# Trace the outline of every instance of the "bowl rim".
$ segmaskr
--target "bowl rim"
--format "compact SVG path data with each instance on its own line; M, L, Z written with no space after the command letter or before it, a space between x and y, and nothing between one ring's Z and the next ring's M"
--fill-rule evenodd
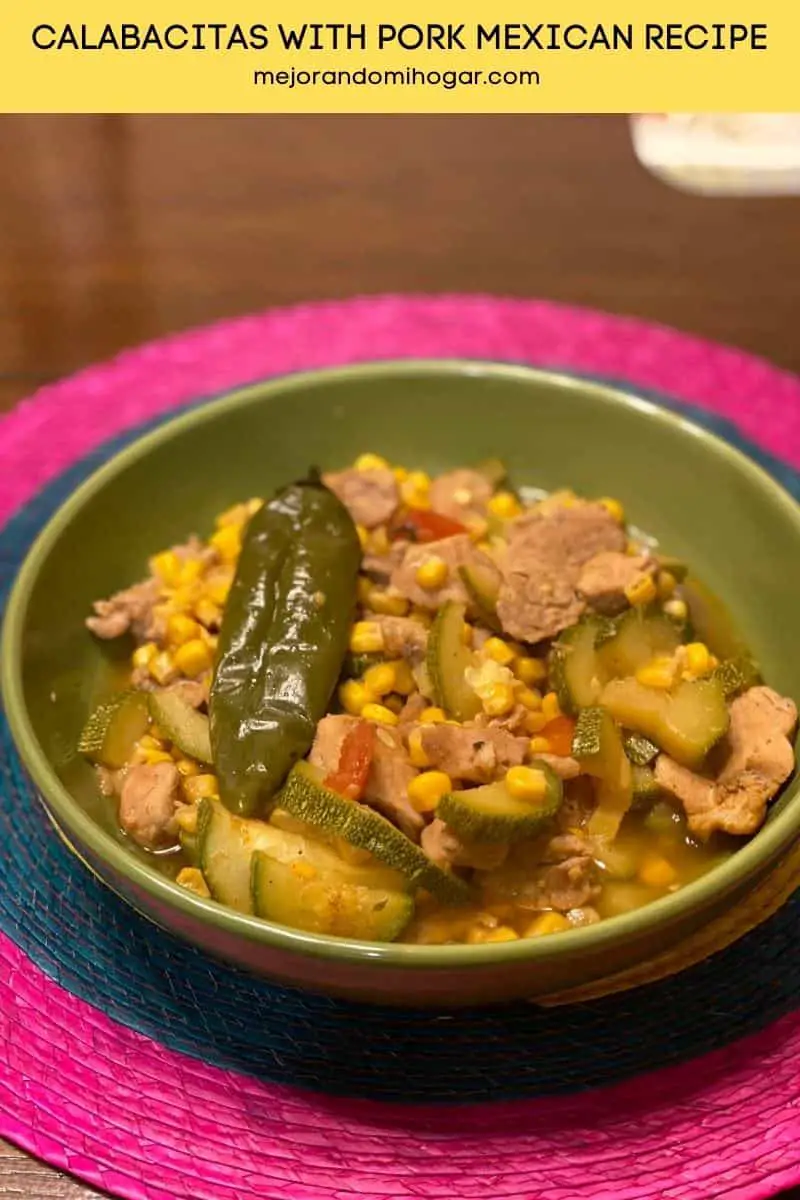
M26 709L22 680L21 637L30 597L42 565L72 518L116 475L159 445L181 436L187 429L222 418L228 412L264 402L285 400L294 390L347 380L406 376L487 377L542 384L569 392L577 389L603 406L623 406L702 442L708 453L725 459L787 517L800 538L800 505L762 467L723 439L688 418L622 387L560 370L480 359L444 358L411 358L374 361L297 372L261 379L207 398L200 397L113 455L76 488L56 510L29 549L9 594L0 640L0 688L15 747L52 820L61 828L73 853L72 839L113 873L157 903L219 932L279 951L352 964L376 963L385 967L444 970L542 962L575 952L590 953L642 933L643 929L668 926L715 899L722 899L789 847L800 829L800 776L790 783L790 799L783 810L732 856L680 890L627 913L540 939L473 945L385 944L307 933L241 913L189 892L134 855L122 842L96 824L58 779L35 735ZM104 884L119 895L119 889L101 875Z

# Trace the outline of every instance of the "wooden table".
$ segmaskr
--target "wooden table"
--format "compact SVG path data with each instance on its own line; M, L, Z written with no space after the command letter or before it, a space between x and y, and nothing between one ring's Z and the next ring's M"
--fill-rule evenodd
M798 306L800 270L800 202L796 199L703 199L674 192L648 176L634 160L625 122L618 117L94 117L0 117L0 409L8 408L40 384L138 342L216 318L298 300L387 291L471 291L547 297L642 316L745 347L799 372ZM0 1197L75 1198L97 1194L0 1143Z

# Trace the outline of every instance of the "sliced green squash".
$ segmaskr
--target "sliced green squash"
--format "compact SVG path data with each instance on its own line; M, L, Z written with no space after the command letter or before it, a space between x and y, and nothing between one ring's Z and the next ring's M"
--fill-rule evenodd
M459 574L473 607L482 623L494 631L500 631L501 627L496 612L499 584L495 573L481 569L480 564L473 563L459 566Z
M149 694L149 705L152 718L164 733L166 738L185 755L204 764L212 764L212 758L208 717L198 712L176 692L167 690L160 692L154 692Z
M623 818L630 808L633 797L631 764L625 754L620 731L608 711L599 707L590 707L580 712L573 737L572 754L580 763L585 772L597 779L597 805L588 822L587 831L591 836L612 840L616 835Z
M558 811L563 797L563 786L559 777L542 761L532 759L530 766L541 771L546 778L547 792L541 801L526 801L513 796L503 781L450 793L443 796L437 807L437 815L460 836L478 842L504 843L518 841L535 835Z
M243 913L252 913L251 890L251 858L255 849L278 851L286 834L263 821L236 817L220 803L211 799L202 799L198 807L197 837L197 861L213 899Z
M399 889L368 885L341 874L335 861L326 869L324 858L336 859L324 846L312 844L296 835L286 834L287 844L281 848L280 855L257 849L252 855L251 878L252 905L257 916L298 929L320 934L388 943L398 937L413 916L415 908L413 898L403 888L403 879ZM362 869L363 875L369 879L369 869Z
M678 762L688 767L697 767L715 743L726 733L730 721L724 691L720 682L711 678L692 681L682 681L670 692L645 687L634 678L612 679L603 690L600 703L619 723L648 737Z
M439 611L429 632L425 664L436 704L444 709L448 716L462 722L473 719L481 709L481 699L466 682L465 672L472 663L472 653L464 643L462 634L466 611L464 606L448 600Z
M385 818L369 807L345 798L322 785L319 772L304 760L293 767L277 799L278 806L326 835L337 835L351 845L368 851L377 859L402 875L411 886L424 888L445 903L459 902L469 899L470 889L462 879L432 863L417 845Z
M632 765L631 771L632 777L633 805L638 808L643 807L652 802L662 794L662 790L656 779L653 769L648 765Z
M570 715L576 715L580 709L595 704L609 675L599 654L599 647L614 629L613 623L601 617L590 617L564 631L552 646L549 659L549 669L551 685L557 694L562 711Z
M671 656L681 642L680 629L658 607L628 609L617 621L615 635L604 642L597 653L608 678L626 677L634 673L657 656Z
M78 752L95 763L111 769L120 769L130 760L135 744L146 732L150 723L147 693L129 689L97 707L89 718L78 740Z
M722 662L713 672L711 678L717 681L721 686L726 699L730 699L758 684L760 680L760 675L758 669L752 659L747 656L740 656Z
M639 733L625 732L623 736L623 744L626 755L633 765L646 768L658 755L659 747L649 739Z

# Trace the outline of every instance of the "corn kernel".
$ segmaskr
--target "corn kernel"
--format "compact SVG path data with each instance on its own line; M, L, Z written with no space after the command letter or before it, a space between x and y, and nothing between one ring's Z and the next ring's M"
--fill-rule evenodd
M548 722L553 720L562 715L557 694L554 692L548 692L542 699L542 711Z
M356 530L362 550L362 551L366 551L369 540L369 532L363 525L357 524L356 526Z
M197 622L181 613L170 616L167 625L167 637L172 645L178 646L197 637L200 631Z
M359 576L357 582L357 599L360 604L364 605L368 604L371 594L375 588L374 584L371 580L364 576Z
M676 870L666 858L651 853L645 857L640 865L638 874L641 882L650 887L665 888L674 882L677 874Z
M384 705L372 702L368 702L363 707L361 713L362 718L382 724L391 725L396 725L398 721L397 715Z
M487 501L487 510L494 516L501 519L511 519L520 515L522 511L521 505L513 493L506 491L499 491Z
M194 801L205 798L218 796L219 792L217 777L212 774L206 773L187 778L183 785L185 793Z
M441 707L428 707L422 711L419 717L419 721L424 724L436 724L446 722L446 714Z
M199 622L205 627L220 626L222 615L221 609L208 598L202 598L197 601L194 607L195 614ZM201 636L204 630L199 630Z
M371 532L369 539L369 548L372 553L383 556L388 554L391 549L391 544L385 526L380 525Z
M507 666L514 660L515 656L513 649L502 638L496 637L489 637L483 645L483 653L495 661L503 665Z
M471 517L464 521L471 539L476 542L480 542L486 537L489 527L489 523L485 518L479 517Z
M443 586L449 574L449 568L446 562L436 555L426 558L417 568L415 574L416 581L424 590L434 590Z
M504 716L513 709L515 701L514 692L511 686L505 683L496 683L487 689L486 694L482 699L483 710L490 716Z
M714 654L709 656L709 669L712 671L716 670L720 665L719 660Z
M680 621L686 620L688 613L688 607L685 601L678 599L669 599L663 606L663 612L675 620Z
M164 748L160 738L147 734L145 734L138 740L138 745L142 750L151 749L160 750Z
M309 881L315 879L318 873L316 868L310 863L300 860L292 863L291 868L292 874L302 881Z
M148 669L150 674L155 681L162 686L174 681L178 673L176 666L171 655L167 651L162 651L152 658L148 664Z
M551 748L550 742L547 738L540 736L536 736L530 739L529 750L532 755L545 754L550 752Z
M373 697L381 697L395 690L396 671L391 663L379 663L367 669L363 677L363 683Z
M210 539L209 544L216 549L224 562L232 562L237 559L241 549L241 525L226 525L215 532Z
M171 593L169 603L171 611L178 612L188 612L192 609L197 598L198 590L198 585L190 585L186 587L177 588Z
M424 772L409 782L407 789L408 798L417 812L431 812L435 810L442 797L452 791L452 782L449 775L441 771L435 770Z
M641 577L632 584L625 588L625 595L627 599L632 606L639 606L651 603L657 597L657 592L656 585L652 576L648 574Z
M505 925L499 925L495 928L490 930L486 930L479 939L480 942L485 944L506 942L510 941L517 940L519 935L509 926Z
M548 675L546 664L540 659L524 656L517 658L514 667L514 671L518 679L523 683L529 686L543 682Z
M174 662L179 671L191 678L197 677L212 666L213 660L211 650L204 640L196 638L181 646L174 652Z
M542 695L538 690L527 687L518 687L515 694L517 702L531 711L540 711L542 706Z
M205 588L208 599L213 603L223 608L227 600L232 582L232 576L216 575L213 579L208 581Z
M197 763L190 759L183 757L180 751L173 750L173 756L176 760L176 766L179 773L182 777L187 778L198 774L200 770Z
M165 584L169 586L177 586L181 564L175 551L167 550L156 555L150 559L149 564L151 573L156 576Z
M133 653L132 658L132 664L134 668L147 668L152 660L158 652L158 648L155 642L149 642L137 648Z
M382 615L405 616L409 608L409 602L405 597L381 590L373 586L367 605L373 611Z
M218 529L231 525L242 526L248 518L248 510L246 505L242 503L237 503L224 511L217 516L215 520L215 524Z
M204 570L204 564L198 559L191 558L182 561L178 575L178 586L188 586L198 581L202 575Z
M246 507L248 518L252 516L264 506L264 500L260 497L253 497L247 502Z
M430 479L428 475L419 471L412 471L400 485L400 491L403 502L410 508L425 509L430 507L429 497Z
M462 622L461 635L461 640L464 645L471 647L473 638L473 628L467 621Z
M549 721L548 717L541 711L529 711L524 720L524 727L528 733L535 735L545 728Z
M547 779L543 771L536 768L523 766L513 766L507 772L505 778L505 784L508 791L515 799L534 802L543 800L547 794L548 788Z
M197 868L191 867L186 867L181 870L176 877L176 883L188 890L203 898L210 898L210 892L201 871Z
M365 705L371 701L372 695L361 681L353 680L348 680L341 685L338 693L339 701L348 714L359 717Z
M620 525L624 524L625 518L624 508L620 502L614 498L602 497L599 502L609 513L613 519Z
M409 757L414 766L422 769L430 766L431 762L422 745L422 729L416 728L409 734L408 741Z
M696 642L687 644L684 649L686 665L689 671L696 676L701 676L707 674L710 669L710 655L707 647L704 643Z
M363 453L356 458L354 465L355 469L361 471L368 471L382 469L389 469L389 462L383 457L373 453Z
M526 929L524 936L529 937L545 936L561 932L571 928L570 922L563 914L553 911L542 912Z
M395 675L394 690L402 696L410 695L416 688L416 683L412 672L407 662L402 659L392 661L391 665L394 669Z
M193 834L197 832L198 816L198 812L196 807L192 806L183 806L177 810L175 820L180 830L189 834Z
M657 587L658 597L663 600L668 599L674 592L677 585L677 581L674 575L668 570L662 570L658 572L657 581Z
M349 648L352 653L361 654L378 653L384 649L384 637L380 626L377 622L359 621L354 624L350 633Z
M652 689L667 690L671 689L675 681L675 664L672 659L661 657L654 660L636 671L636 680L644 686Z
M172 757L170 753L161 749L155 749L145 748L141 750L141 756L145 763L150 764L155 764L165 762L172 762Z
M401 466L397 466L393 468L394 476L398 484L403 483L408 477L409 473L407 469Z

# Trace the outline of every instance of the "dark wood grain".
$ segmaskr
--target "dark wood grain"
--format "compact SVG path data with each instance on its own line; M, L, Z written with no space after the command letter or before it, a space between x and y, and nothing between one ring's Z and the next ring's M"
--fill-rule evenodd
M203 322L276 304L381 291L481 291L553 298L650 318L744 347L800 371L797 307L800 272L800 203L795 199L705 199L676 193L648 176L634 161L625 121L614 117L95 117L0 117L0 409L9 408L38 385L137 342ZM95 1193L0 1143L0 1199L75 1200Z

